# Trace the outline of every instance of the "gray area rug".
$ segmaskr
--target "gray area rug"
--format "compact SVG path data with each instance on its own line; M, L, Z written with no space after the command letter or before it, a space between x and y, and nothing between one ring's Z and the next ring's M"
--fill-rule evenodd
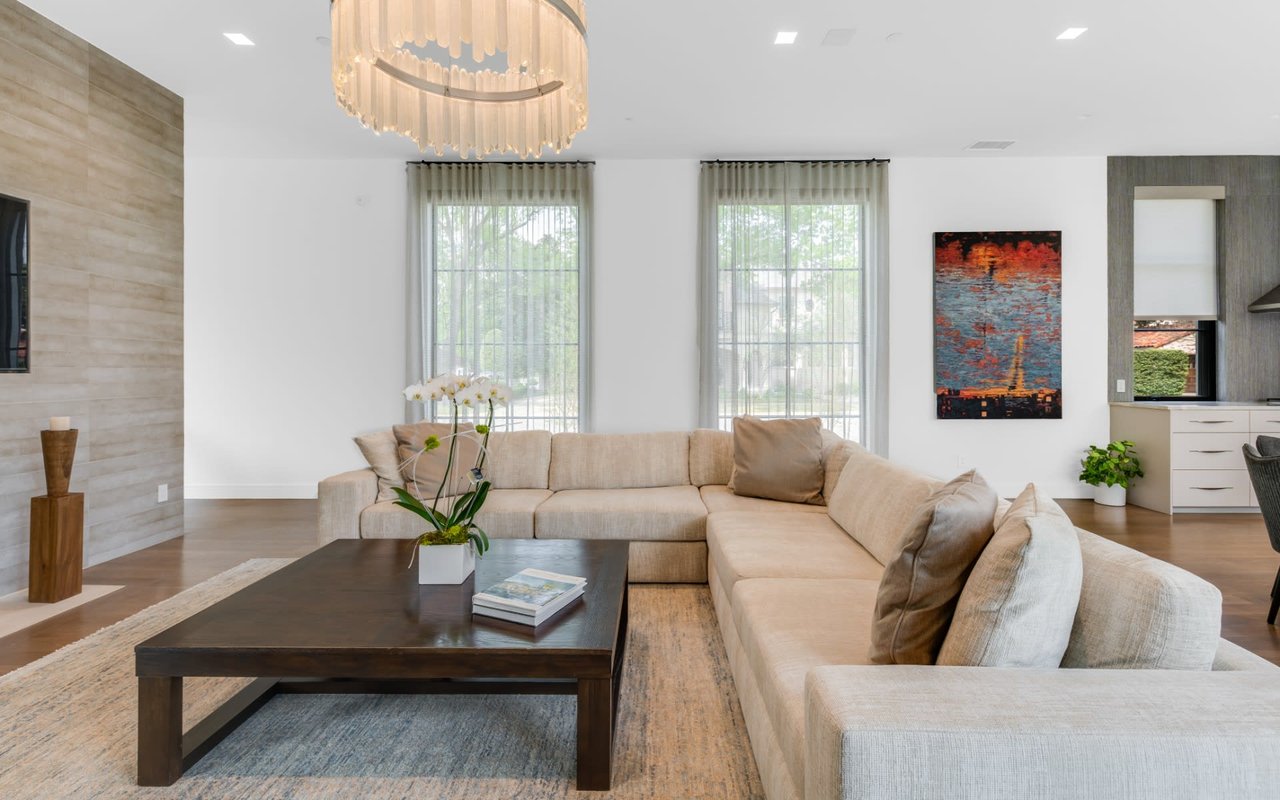
M208 755L173 788L144 790L135 786L136 694L132 650L137 643L288 563L285 559L261 559L248 562L0 679L0 798L279 798L318 799L393 798L491 800L561 798L721 798L734 800L763 797L706 586L632 586L631 634L623 682L613 790L604 794L574 791L576 706L572 696L277 696ZM234 679L197 679L186 682L184 719L189 727L245 683Z

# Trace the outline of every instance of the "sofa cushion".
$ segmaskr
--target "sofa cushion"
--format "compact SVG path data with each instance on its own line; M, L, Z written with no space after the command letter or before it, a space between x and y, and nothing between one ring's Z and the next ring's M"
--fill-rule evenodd
M804 776L805 728L805 685L808 672L817 667L832 665L866 665L872 616L879 582L872 580L815 580L753 579L737 582L731 599L733 621L748 665L754 675L792 776Z
M823 441L823 455L824 475L823 502L828 503L833 495L841 474L851 456L857 452L866 452L863 448L855 442L844 439L831 431L824 429L822 433Z
M553 436L549 487L554 491L647 488L689 485L689 434L685 432L667 433L607 434L560 433Z
M871 663L880 664L935 664L966 579L992 536L997 497L993 489L972 469L938 489L920 506L904 540L902 552L886 566L878 594L872 637Z
M400 470L400 460L398 454L398 445L395 434L389 429L355 437L354 441L376 476L378 490L377 501L393 500L397 497L392 487L404 488L404 480Z
M734 467L728 486L736 495L801 503L821 503L824 478L822 459L823 443L820 418L764 420L748 416L734 418Z
M470 471L477 462L480 445L472 423L460 423L457 439L452 438L452 425L448 423L420 422L393 426L393 431L397 441L401 472L405 487L411 493L426 499L435 497L449 468L450 479L442 493L446 496L461 495L473 488ZM439 438L439 446L433 450L425 450L425 441L430 437ZM451 468L449 457L452 443L455 450Z
M1078 610L1062 667L1203 670L1211 669L1221 644L1222 594L1214 585L1180 568L1082 530L1077 530L1083 561L1083 581Z
M687 485L651 488L576 490L559 491L537 509L535 527L537 538L638 540L643 541L683 541L704 539L707 512L696 487Z
M549 490L509 490L493 489L474 522L491 538L534 538L534 510L552 495ZM360 517L361 537L367 539L412 539L425 532L429 526L421 517L390 502L380 502L365 508ZM455 498L444 498L439 508L447 511Z
M782 512L766 514L755 512L728 512L712 514L707 522L708 557L715 570L725 597L733 598L733 586L740 580L750 578L857 578L878 581L884 568L864 549L851 539L825 515L802 512Z
M939 665L997 667L1058 668L1068 645L1081 593L1082 561L1076 530L1062 509L1032 483L1017 498L970 573L937 661Z
M552 435L548 430L494 432L491 436L488 447L489 451L484 470L494 489L547 489L549 485L549 475Z
M691 432L689 460L690 481L694 486L719 485L727 485L732 475L734 453L733 444L733 436L731 432L712 429L698 429Z
M793 503L757 498L737 496L725 485L704 485L700 490L703 501L709 513L717 513L735 511L771 512L790 511L825 514L826 509L822 506L803 503Z
M884 565L901 552L902 538L917 508L940 483L908 468L891 462L858 447L849 453L847 463L828 503L828 513L842 528Z

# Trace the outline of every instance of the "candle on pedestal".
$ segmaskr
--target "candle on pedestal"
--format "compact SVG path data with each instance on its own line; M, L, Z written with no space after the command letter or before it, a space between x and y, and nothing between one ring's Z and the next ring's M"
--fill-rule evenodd
M71 417L50 417L49 430L54 431L67 431L71 429Z

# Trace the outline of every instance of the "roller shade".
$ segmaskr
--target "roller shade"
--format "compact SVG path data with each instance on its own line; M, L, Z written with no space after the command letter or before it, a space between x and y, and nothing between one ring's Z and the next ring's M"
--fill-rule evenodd
M1216 202L1208 199L1135 199L1134 204L1134 317L1138 319L1218 319L1218 290Z

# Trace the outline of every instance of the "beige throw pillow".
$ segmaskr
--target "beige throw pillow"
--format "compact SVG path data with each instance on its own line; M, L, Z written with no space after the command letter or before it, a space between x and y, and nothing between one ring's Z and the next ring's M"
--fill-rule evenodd
M1033 485L1028 485L1011 507L975 565L962 592L937 662L941 665L960 666L1059 668L1068 645L1082 589L1082 555L1075 527L1061 508Z
M452 426L448 423L420 423L393 426L393 431L397 440L400 469L406 488L412 493L426 500L434 499L444 478L449 455ZM460 423L450 483L445 487L443 496L448 497L460 495L472 489L470 471L476 463L479 447L472 423ZM440 447L423 453L426 438L436 436L440 441Z
M904 535L901 554L887 565L882 577L876 603L869 656L873 664L935 664L968 575L993 535L993 521L997 503L996 492L974 471L969 471L936 490L918 508Z
M377 476L378 482L377 502L396 499L393 487L404 488L404 480L400 470L397 440L392 430L384 430L354 438L355 443Z
M735 495L798 503L821 504L825 477L822 460L823 444L820 418L767 420L744 416L734 419L734 467L728 487Z

